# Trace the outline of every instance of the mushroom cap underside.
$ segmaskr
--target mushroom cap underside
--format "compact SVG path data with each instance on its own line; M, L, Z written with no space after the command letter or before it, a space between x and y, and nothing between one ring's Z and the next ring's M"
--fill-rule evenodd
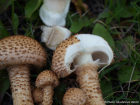
M46 64L46 59L47 55L44 48L35 40L29 37L21 35L17 35L13 36L7 37L1 40L0 41L0 68L4 68L11 65L26 64L34 65L38 68L40 68Z
M59 76L57 77L62 77L62 78L67 76L71 73L75 71L76 67L80 66L80 64L78 63L77 65L75 61L78 60L78 62L84 63L93 63L98 62L96 63L100 66L108 65L112 62L113 56L113 52L112 50L106 41L102 38L100 36L88 34L80 34L78 35L72 36L68 39L62 42L56 49L53 56L52 63L52 70Z

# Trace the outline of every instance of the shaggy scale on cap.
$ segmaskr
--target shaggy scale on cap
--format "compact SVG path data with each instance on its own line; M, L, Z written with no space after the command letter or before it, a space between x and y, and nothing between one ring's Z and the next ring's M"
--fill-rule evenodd
M56 74L49 70L44 70L46 71L41 72L38 76L36 80L36 85L38 88L42 88L47 85L51 85L55 87L58 86L59 82L57 77Z
M81 89L77 88L71 88L69 89L68 89L64 95L64 96L62 101L63 105L86 105L86 102L87 100L85 92L84 93Z
M69 73L74 71L71 70L70 72L70 68L67 69L67 67L65 63L65 57L67 50L67 49L69 46L80 42L75 36L72 36L70 37L61 43L56 49L53 54L52 65L51 67L54 72L59 76L57 77L65 77L69 75L67 74L71 74Z
M5 39L0 40L0 68L3 68L7 66L21 64L28 64L35 65L37 67L41 67L46 64L46 58L47 56L45 51L39 43L35 40L29 37L21 35L15 35L17 36L12 36L4 38Z

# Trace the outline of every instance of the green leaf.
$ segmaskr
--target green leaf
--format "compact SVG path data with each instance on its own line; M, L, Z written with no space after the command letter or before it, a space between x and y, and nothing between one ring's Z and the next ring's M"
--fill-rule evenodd
M105 101L109 101L110 97L111 99L111 94L113 93L111 84L105 80L101 80L103 81L100 81L102 93L104 98L105 98Z
M83 25L83 23L79 22L75 22L77 21L73 22L72 26L70 27L70 31L73 33L77 33L82 29Z
M2 99L3 97L8 88L9 88L10 84L9 78L3 78L3 74L5 74L5 71L0 71L0 105L2 101Z
M74 21L70 28L70 31L73 33L77 33L84 27L86 27L92 24L95 19L94 18L90 19L85 19L87 18L83 19L81 17L78 21Z
M19 21L18 17L16 13L14 13L13 25L13 29L15 34L17 33L18 25L19 25Z
M115 45L114 41L108 30L102 25L98 23L97 22L93 30L92 34L100 36L106 40L112 48L113 50L115 46Z
M117 13L117 17L128 18L128 17L132 17L134 14L133 15L133 10L129 8L125 7L122 7L119 9L120 10L118 14ZM118 11L118 10L117 10L117 11Z
M12 4L12 0L0 0L0 14L6 9L7 9L8 6Z
M38 0L34 1L35 0L30 0L26 3L25 10L25 16L29 18L30 18L34 11L39 7L42 2L42 0Z
M140 71L139 73L138 69L135 68L133 74L132 73L133 67L132 66L124 65L118 70L118 73L117 71L119 81L121 81L123 83L128 83L128 81L130 81L131 74L132 76L131 81L133 82L134 81L138 81L138 80L140 77Z
M1 21L0 19L0 39L2 39L2 38L10 36L10 35L6 29L5 28L2 22Z

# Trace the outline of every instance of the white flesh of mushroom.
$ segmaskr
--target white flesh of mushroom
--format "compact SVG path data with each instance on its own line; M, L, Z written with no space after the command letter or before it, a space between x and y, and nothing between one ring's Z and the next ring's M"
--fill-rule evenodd
M44 2L40 9L39 13L41 20L42 18L43 23L44 23L49 26L53 26L56 25L61 26L65 26L66 22L65 21L66 16L68 12L70 4L70 0L44 0Z
M55 50L58 45L63 41L68 38L71 34L71 32L67 29L63 27L57 26L50 27L45 26L41 27L41 28L43 32L41 36L41 41L47 44L46 45L46 46L51 49L54 50Z

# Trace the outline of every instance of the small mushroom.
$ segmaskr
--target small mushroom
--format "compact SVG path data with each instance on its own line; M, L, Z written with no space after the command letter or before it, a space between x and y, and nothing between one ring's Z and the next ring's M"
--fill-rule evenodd
M86 105L86 101L87 101L86 95L81 89L77 88L71 88L69 89L68 89L64 95L62 102L63 105Z
M5 39L0 40L0 69L4 69L7 68L9 75L9 79L11 83L11 90L12 94L13 102L14 105L33 105L30 83L30 69L33 65L34 66L39 69L43 67L46 63L46 58L47 56L45 51L41 45L35 40L29 37L20 35L15 35L17 36L12 36L4 38Z
M67 13L69 9L70 4L70 0L43 0L43 4L40 9L39 12L40 18L42 19L43 23L44 23L48 26L52 26L56 25L61 26L65 26L66 22L65 20Z
M101 88L100 90L100 85L98 77L98 68L103 66L106 65L105 67L106 67L112 62L113 58L113 52L112 50L106 41L102 38L98 36L89 34L80 34L78 35L72 36L64 41L58 46L54 52L52 61L52 65L51 67L52 69L58 76L59 77L63 78L75 71L75 72L77 76L77 80L79 83L81 89L86 93L87 99L87 105L104 105L105 103L103 98Z
M38 104L38 105L42 105L43 97L43 93L41 88L34 88L32 95L33 97L34 102Z
M45 105L52 105L53 101L53 93L54 95L53 89L58 86L59 82L57 77L55 73L49 70L44 70L46 71L41 72L38 76L36 80L36 84L37 88L42 88L43 96L43 100L42 104Z
M42 43L43 42L44 42L48 48L53 49L51 50L55 50L58 45L63 41L68 38L71 34L71 32L67 29L63 27L58 26L46 27L48 26L43 26L40 28L44 31L43 32L41 36Z

